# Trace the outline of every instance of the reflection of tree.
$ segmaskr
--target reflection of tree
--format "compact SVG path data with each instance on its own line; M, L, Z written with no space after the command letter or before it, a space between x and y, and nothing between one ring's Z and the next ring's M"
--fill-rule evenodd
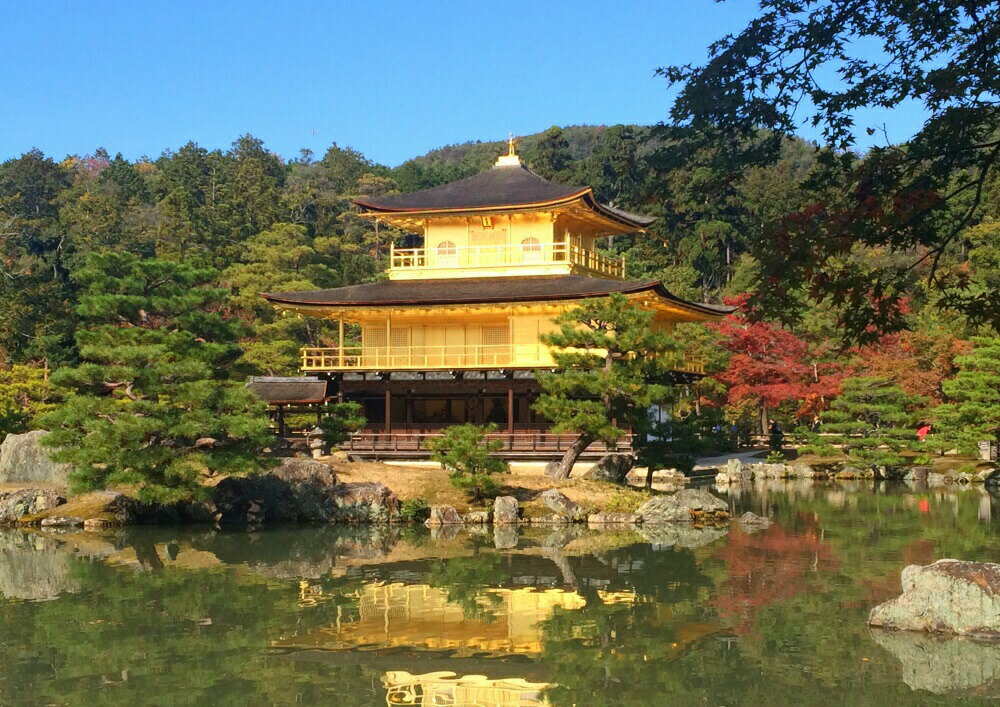
M377 684L377 675L358 664L334 667L301 663L267 652L270 642L289 630L303 630L334 621L335 603L306 608L298 607L296 582L274 583L233 568L196 570L172 568L143 572L75 559L70 566L80 588L77 594L64 594L52 602L0 602L0 626L4 627L0 648L0 704L184 704L225 703L236 697L244 704L313 703L368 705L385 704L383 695L358 690L363 683Z
M448 601L461 606L465 618L489 621L495 618L495 610L502 602L501 596L487 592L487 588L502 586L509 577L502 564L502 558L499 554L489 553L470 557L457 557L435 562L431 567L427 581L430 586L445 590Z
M830 545L821 541L815 516L808 514L806 528L789 534L781 525L774 525L762 534L748 534L736 527L729 533L727 544L716 553L718 557L725 560L727 578L722 583L715 602L721 616L733 622L738 633L748 633L752 630L755 614L763 606L793 597L806 590L810 575L819 570L826 572L835 571L838 565Z

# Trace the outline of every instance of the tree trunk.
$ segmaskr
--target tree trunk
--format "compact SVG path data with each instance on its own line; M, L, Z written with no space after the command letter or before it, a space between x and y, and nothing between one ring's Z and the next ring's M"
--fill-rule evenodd
M560 461L556 462L552 462L546 466L545 474L550 478L555 479L564 479L569 478L573 467L579 457L588 446L595 441L594 437L586 433L582 433L573 443L564 454Z
M760 420L761 424L761 432L762 436L766 437L769 435L769 431L770 425L767 407L762 404Z
M654 468L651 463L647 468L647 472L644 487L647 490L652 490L652 485L654 473Z

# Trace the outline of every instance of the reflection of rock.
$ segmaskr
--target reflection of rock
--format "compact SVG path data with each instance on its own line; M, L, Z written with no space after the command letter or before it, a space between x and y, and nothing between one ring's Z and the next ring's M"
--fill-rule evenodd
M74 552L54 540L31 533L11 530L0 532L0 596L12 599L43 600L56 598L60 593L77 591L79 587L69 568Z
M1000 644L980 641L965 637L948 637L872 629L872 637L879 645L898 659L902 665L902 680L913 690L925 690L937 694L960 696L965 692L968 697L993 698L1000 697Z
M586 514L582 507L577 503L568 498L565 494L555 489L549 489L541 494L542 501L551 509L560 515L575 521L583 518Z
M584 529L577 525L565 525L553 530L542 542L543 547L548 548L562 548L583 535L585 533Z
M940 632L1000 638L1000 565L991 563L967 562L944 558L927 566L909 565L902 572L902 584L903 594L899 597L874 607L870 613L868 623L873 626L914 631Z
M739 517L738 522L741 528L746 532L757 532L768 528L774 523L768 518L757 515L747 510L743 515Z
M44 482L65 485L71 467L67 464L52 462L39 440L47 433L41 429L21 434L8 434L0 446L0 483L23 482Z
M458 536L464 527L459 524L443 524L445 525L433 526L430 527L430 538L433 540L451 540Z
M671 522L690 522L697 519L700 515L720 513L728 513L728 507L726 503L706 490L702 489L685 489L671 495L654 497L640 506L635 513L641 518L643 524L653 524Z
M593 526L614 525L633 525L639 522L639 515L632 513L625 513L603 512L589 515L587 519L588 524Z
M26 515L32 515L65 503L65 498L52 490L40 489L22 489L17 491L5 492L0 492L0 525L16 523L22 517Z
M517 525L508 524L494 525L494 544L497 549L512 549L517 547L519 534Z
M640 526L639 532L646 541L659 548L674 546L686 548L698 548L724 537L727 533L728 529L717 527L694 527L690 524L680 523L671 523L646 526Z

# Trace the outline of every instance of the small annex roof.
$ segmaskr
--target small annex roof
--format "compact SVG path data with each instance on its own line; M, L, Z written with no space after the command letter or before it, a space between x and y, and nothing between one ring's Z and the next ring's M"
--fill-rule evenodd
M654 222L656 217L641 216L599 203L590 187L571 187L547 180L523 166L499 164L486 171L446 184L405 194L355 199L355 203L365 212L376 214L435 213L493 211L563 206L581 200L592 210L622 226L640 230Z
M251 376L245 386L263 400L273 405L285 404L322 403L326 398L327 382L316 377L287 377Z
M660 281L626 281L577 275L522 277L432 279L426 280L390 280L323 290L277 293L262 293L263 297L275 305L342 307L507 303L566 300L605 296L615 293L632 294L651 293L691 310L712 316L721 316L734 311L736 307L689 302L671 294Z

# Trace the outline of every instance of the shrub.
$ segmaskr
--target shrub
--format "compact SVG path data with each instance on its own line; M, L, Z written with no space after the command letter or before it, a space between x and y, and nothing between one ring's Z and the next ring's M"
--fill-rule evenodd
M448 428L442 437L430 441L428 447L432 453L431 458L440 463L449 473L452 486L465 490L476 500L495 497L502 487L492 476L497 473L505 473L509 470L506 462L493 455L504 446L501 440L487 440L487 434L495 430L495 425L481 426L465 424Z
M362 415L362 406L355 402L339 402L328 406L328 414L320 421L319 426L322 431L323 441L330 446L336 446L348 440L351 434L364 427L366 420Z
M786 461L783 453L779 450L771 450L767 455L765 459L766 462L772 464L784 463Z
M426 500L417 498L405 500L401 502L399 514L399 518L401 522L410 523L423 523L430 515L430 507Z

